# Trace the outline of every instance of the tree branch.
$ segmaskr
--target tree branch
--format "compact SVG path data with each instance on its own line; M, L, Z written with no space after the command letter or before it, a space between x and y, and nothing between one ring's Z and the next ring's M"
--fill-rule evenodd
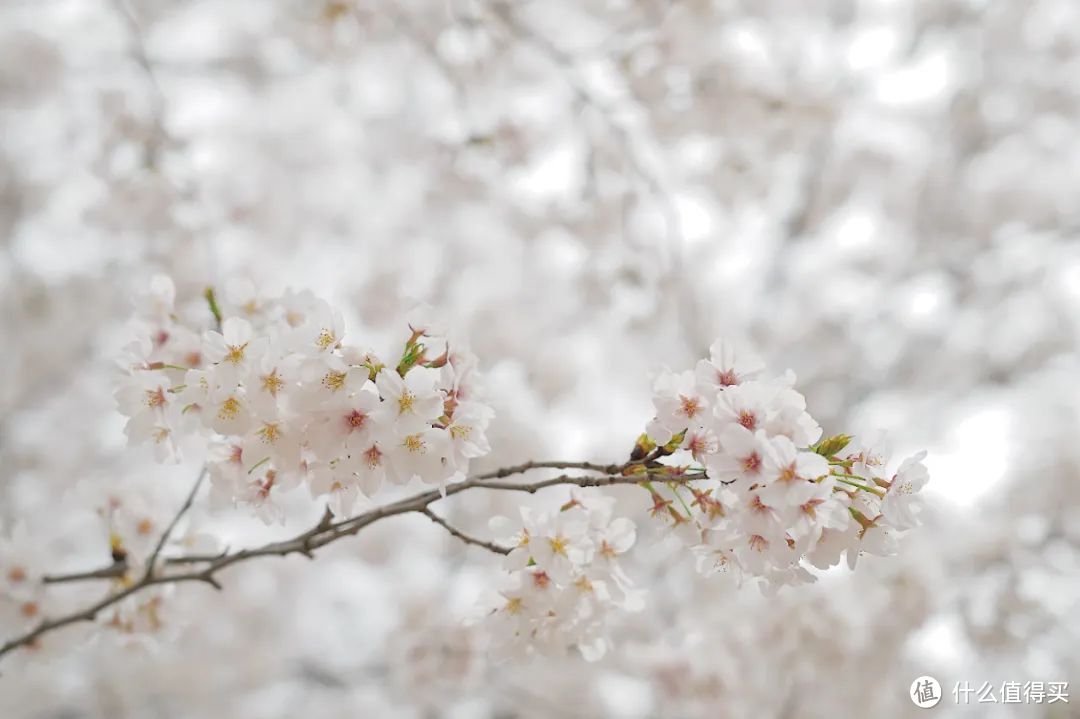
M121 577L126 573L128 566L126 561L118 561L108 566L93 570L88 571L57 575L47 575L42 578L42 581L47 584L71 582L100 579L113 579Z
M480 489L534 493L545 488L560 485L595 487L639 484L660 475L666 481L680 484L706 478L705 473L697 471L672 474L672 467L645 467L637 463L622 465L594 465L587 463L540 462L524 464L469 478L446 486L444 490L432 489L336 522L328 510L316 525L291 539L217 555L196 555L171 558L165 563L192 567L180 572L155 574L151 571L146 572L141 579L85 608L55 619L45 619L34 628L0 645L0 658L20 647L34 645L41 636L66 626L83 621L93 621L101 611L153 585L198 581L222 589L215 575L234 564L265 556L286 556L295 553L311 557L315 550L358 532L366 526L390 517L416 512L425 514L463 540L483 546L487 544L463 535L439 520L427 507L434 502L471 489ZM621 472L596 476L577 476L564 474L532 483L490 482L486 478L504 477L535 469L562 466L598 471L616 468ZM51 578L53 582L107 577L113 566L90 572ZM193 500L204 471L186 502L163 536L169 534ZM632 466L636 472L624 473ZM164 547L165 539L158 543ZM159 547L152 556L157 557Z
M621 473L625 469L633 464L632 462L619 465L613 464L604 465L590 462L531 461L519 465L511 466L475 476L475 480L498 479L520 474L536 469L556 469L560 470L577 469L612 475Z
M468 544L472 544L483 548L497 554L506 555L510 553L511 549L489 542L475 538L462 532L451 525L444 519L425 507L420 511L437 524L441 526L445 529L453 536Z
M204 465L186 499L160 537L154 549L147 562L146 577L152 576L154 572L154 565L161 552L179 521L191 506L208 472L208 467Z

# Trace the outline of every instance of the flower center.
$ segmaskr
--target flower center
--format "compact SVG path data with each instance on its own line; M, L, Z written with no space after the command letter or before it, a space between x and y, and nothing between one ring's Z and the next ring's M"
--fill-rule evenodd
M587 593L591 593L593 590L593 586L586 576L581 576L574 582L574 586L581 591Z
M224 358L224 360L238 366L244 359L246 347L248 346L248 342L240 345L231 345L227 346L227 352Z
M279 376L276 368L269 374L261 377L262 389L275 397L284 386L284 380Z
M347 426L353 429L358 429L363 427L367 419L368 416L354 409L346 417Z
M408 390L404 390L400 397L398 398L399 410L399 414L404 414L412 411L415 400L415 396Z
M240 402L234 397L230 396L220 406L218 415L219 419L226 420L232 420L238 417L240 410Z
M372 445L369 449L364 452L363 457L369 469L373 470L381 465L382 452L378 448L376 445Z
M335 392L341 389L344 385L346 377L346 374L342 372L330 371L323 377L322 382L323 386L330 390Z
M763 503L759 495L755 494L751 500L748 508L753 512L760 514L770 513L771 509Z
M413 434L405 437L402 444L409 451L413 453L422 453L425 449L425 444L419 434Z
M320 350L325 350L335 345L337 341L336 338L331 330L323 328L320 332L316 340L316 345Z
M688 397L680 394L681 411L686 417L691 418L695 417L701 409L701 403L699 399L695 397Z
M738 378L735 372L731 368L726 370L718 371L716 376L718 384L722 386L733 386L738 384Z
M281 436L281 431L278 423L265 423L257 432L257 434L265 444L274 444Z
M744 471L748 473L754 473L758 472L761 466L761 456L755 451L748 456L743 458L741 461Z
M166 403L166 399L164 391L160 386L153 390L146 390L146 401L148 406L152 408L158 408L163 407Z

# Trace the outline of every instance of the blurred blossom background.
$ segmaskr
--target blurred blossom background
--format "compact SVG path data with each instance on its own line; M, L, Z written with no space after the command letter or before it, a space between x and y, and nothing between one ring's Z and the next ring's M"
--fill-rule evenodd
M498 559L453 540L424 518L400 517L326 549L317 560L268 558L228 570L223 593L184 585L168 600L160 632L141 641L81 640L47 661L7 667L0 679L0 716L18 719L385 717L469 719L919 716L907 690L917 675L935 675L946 691L938 716L1076 717L1075 704L955 706L955 682L1076 681L1080 635L1080 357L1080 5L1070 0L536 1L458 0L2 0L0 25L0 524L37 517L35 539L73 571L108 559L108 538L79 500L136 485L176 507L199 469L198 456L177 467L156 465L145 448L127 448L112 395L132 300L158 272L173 276L182 294L242 276L269 290L307 287L345 310L348 338L382 352L401 343L406 313L420 301L437 307L480 357L497 415L485 469L535 459L621 461L651 415L651 378L661 367L689 368L721 334L749 343L776 372L791 368L826 434L888 429L897 456L927 448L932 503L895 558L872 558L770 599L718 577L700 578L672 546L643 530L627 571L648 591L646 611L621 618L614 650L594 665L574 655L522 663L490 662L473 616L478 598L496 582ZM196 510L234 546L285 536L311 520L301 512L288 528ZM512 511L517 497L470 495L442 505L456 524L483 535L490 514ZM626 508L647 506L640 493L612 490Z

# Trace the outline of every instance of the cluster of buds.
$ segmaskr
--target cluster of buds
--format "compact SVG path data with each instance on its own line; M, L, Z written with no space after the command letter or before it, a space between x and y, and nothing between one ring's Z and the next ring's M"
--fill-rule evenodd
M824 569L838 563L844 554L853 569L860 553L887 555L895 553L897 533L917 525L918 492L929 480L921 453L904 461L892 476L886 473L887 453L876 444L858 445L846 434L821 440L822 429L806 411L805 398L795 390L793 373L768 379L758 358L737 352L731 345L721 340L712 346L710 360L701 360L693 371L662 374L656 381L654 399L656 414L638 443L634 456L656 459L685 451L698 466L670 469L699 478L688 482L648 483L653 502L652 512L692 549L703 572L723 571L760 580L766 592L784 585L815 581L809 567Z
M342 315L307 291L266 298L244 283L228 285L222 303L208 290L202 322L216 324L214 330L183 319L177 311L172 281L159 277L150 295L139 303L138 340L128 348L127 375L117 395L120 411L130 418L125 429L132 442L152 441L161 459L175 459L185 438L206 437L213 497L250 508L264 520L281 519L280 494L304 484L315 497L326 497L337 516L347 516L386 482L405 484L414 479L438 486L467 473L470 460L489 452L485 431L494 411L477 397L476 357L440 337L427 322L410 322L411 333L397 362L388 366L372 352L345 344Z

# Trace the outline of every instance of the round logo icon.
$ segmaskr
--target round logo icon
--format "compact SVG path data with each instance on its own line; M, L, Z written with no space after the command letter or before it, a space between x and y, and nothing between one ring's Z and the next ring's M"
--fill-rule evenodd
M920 708L929 708L938 704L941 699L941 687L938 681L934 677L924 675L919 677L913 681L910 687L909 695L913 703Z

